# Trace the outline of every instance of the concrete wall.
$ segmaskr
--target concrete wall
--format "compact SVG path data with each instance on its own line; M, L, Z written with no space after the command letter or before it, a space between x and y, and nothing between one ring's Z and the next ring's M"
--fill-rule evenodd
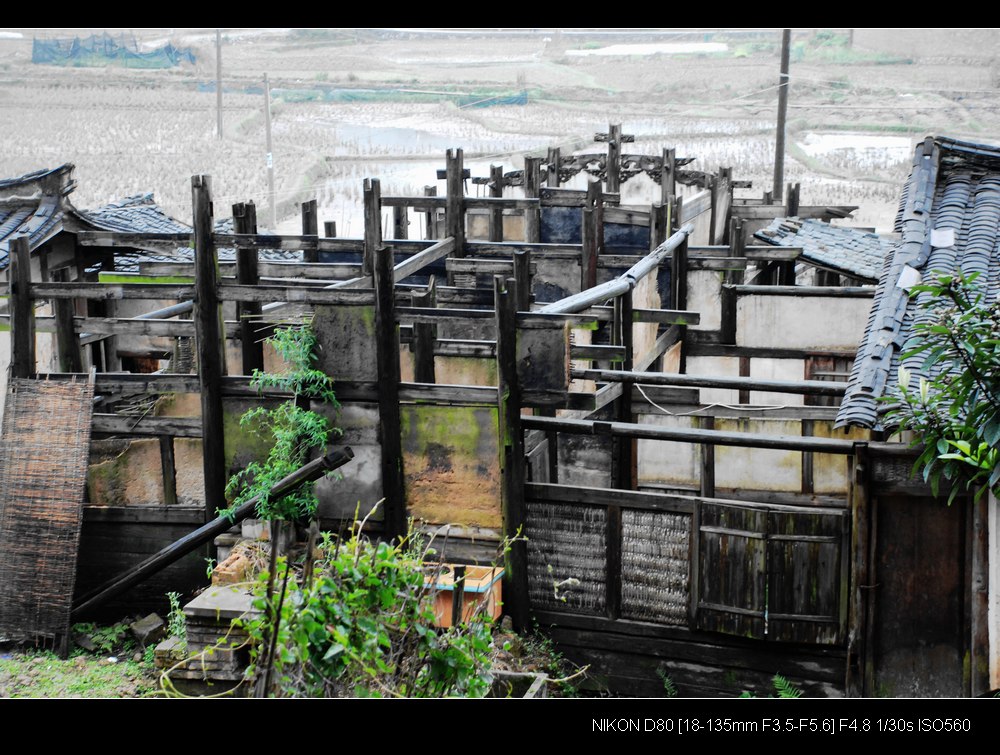
M737 326L736 343L741 346L840 350L853 352L857 349L865 330L872 301L870 297L774 296L754 295L739 297L737 305Z

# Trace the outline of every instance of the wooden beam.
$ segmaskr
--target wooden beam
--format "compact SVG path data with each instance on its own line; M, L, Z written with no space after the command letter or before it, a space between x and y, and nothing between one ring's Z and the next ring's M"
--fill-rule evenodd
M786 450L849 455L854 449L854 441L823 438L803 438L799 436L790 436L694 429L672 428L649 425L591 420L524 416L521 421L524 428L546 431L555 431L587 435L624 435L652 440L664 440L695 443L711 443L718 445Z
M375 306L376 352L378 384L379 436L383 495L385 500L384 523L386 537L395 539L404 537L407 529L407 515L404 494L405 479L403 469L399 396L400 374L399 333L394 310L393 281L393 262L391 249L383 247L376 251L374 278L376 299Z
M466 235L465 227L466 223L463 178L463 149L457 149L453 150L449 149L446 154L446 184L447 190L445 220L446 225L445 234L455 239L455 257L463 257L466 253L465 245Z
M503 208L498 206L490 210L488 235L490 242L503 242ZM491 198L502 198L503 190L503 169L502 165L490 165L489 189Z
M688 294L688 248L687 237L673 250L671 261L671 296L670 307L676 310L686 310Z
M408 211L406 207L397 206L393 208L393 239L408 239Z
M318 237L318 221L317 200L313 199L302 203L301 208L301 212L302 232L303 236L314 236ZM312 247L303 250L303 260L307 263L314 263L319 262L318 253L318 247Z
M426 239L431 240L438 238L437 225L437 212L438 204L426 208L425 225L426 223L425 235ZM436 198L437 190L436 186L425 186L423 190L425 198Z
M714 498L716 489L715 476L715 445L710 443L703 443L700 447L700 495L707 498ZM697 417L696 421L699 428L710 431L715 429L714 417Z
M450 236L428 247L424 250L395 265L394 270L394 280L401 281L432 263L447 256L456 249L455 239Z
M196 417L131 416L114 414L94 413L92 421L92 432L102 434L124 436L164 436L192 438L203 438L202 421Z
M366 178L363 185L364 219L364 239L362 269L362 276L369 276L373 273L376 250L382 248L381 211L381 200L380 181L376 179Z
M546 187L558 188L561 182L560 177L561 155L561 151L559 147L550 147L547 152L546 165L547 163L546 176Z
M434 349L437 338L437 329L435 325L428 323L414 323L413 328L414 378L417 383L435 383ZM436 307L435 294L435 281L432 275L425 291L411 295L411 303L413 307L432 308Z
M70 299L57 299L52 302L55 317L59 363L61 371L71 373L83 373L81 343L74 329L74 320L75 302ZM53 271L53 280L57 283L64 283L69 282L69 268L62 268Z
M514 541L505 556L505 591L504 612L511 617L516 632L528 628L529 602L526 545L523 538L525 521L524 490L526 479L525 453L521 411L521 386L518 378L516 349L517 333L515 279L507 279L505 288L503 279L497 276L494 280L495 307L497 338L498 408L501 474L501 506L504 536Z
M542 158L525 156L524 161L524 193L526 199L538 199L540 186L540 167ZM529 243L538 243L540 239L540 212L537 204L535 208L524 210L524 240Z
M27 235L18 235L10 241L10 265L8 283L11 317L11 378L29 378L36 370L35 320L34 303L32 299L31 270L29 241Z
M206 175L192 176L192 198L194 222L194 252L196 268L194 316L201 392L203 461L205 493L205 522L215 519L215 510L226 506L225 490L227 478L224 441L224 418L221 387L221 379L225 372L222 334L220 326L221 314L217 278L217 252L212 240L213 221L210 177Z
M168 506L177 505L176 480L176 470L173 438L169 436L160 436L159 440L162 478L163 482L163 503Z
M660 181L660 203L669 208L672 199L676 194L676 152L675 148L664 148L662 154L662 169ZM668 228L668 235L673 232L674 228Z
M236 305L236 314L240 330L242 375L253 375L255 370L264 370L263 345L254 322L261 317L261 302L238 301ZM259 282L257 250L252 248L236 247L236 276L238 284L246 286L256 286ZM234 230L239 234L257 234L256 206L251 202L237 204L232 207L234 226Z

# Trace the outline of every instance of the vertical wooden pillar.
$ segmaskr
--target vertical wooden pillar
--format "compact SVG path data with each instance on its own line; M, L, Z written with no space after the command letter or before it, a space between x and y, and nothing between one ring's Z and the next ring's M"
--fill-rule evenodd
M261 317L262 307L261 302L237 302L236 309L240 332L242 363L242 375L253 375L255 370L263 370L264 366L262 340L258 338L257 325ZM236 272L237 282L241 285L255 285L259 284L258 263L258 250L254 247L236 247ZM256 208L253 202L233 204L234 233L239 234L257 234Z
M59 365L60 371L68 373L79 373L83 372L80 342L74 328L74 299L59 298L53 300L53 306L56 324ZM54 282L63 283L69 282L70 275L68 268L62 268L53 271Z
M226 469L225 464L223 408L221 385L224 366L220 305L218 295L218 260L213 238L213 216L210 175L197 175L192 177L192 194L194 230L195 285L194 314L201 393L203 455L205 491L205 522L215 519L215 510L225 506Z
M517 311L531 311L531 291L530 252L520 249L513 254L513 269L514 273Z
M814 456L812 452L807 451L803 451L801 461L802 466L801 483L801 492L805 495L814 495ZM814 435L814 420L808 419L803 419L801 423L801 433L803 437L810 437Z
M417 322L413 326L414 380L420 383L436 383L434 356L434 351L436 343L436 324ZM434 308L436 303L436 292L435 279L431 275L426 291L418 293L411 294L411 306L420 307Z
M632 293L628 292L614 299L612 343L623 347L625 353L620 369L631 372L633 365L633 353L634 337ZM623 436L614 438L615 450L615 487L627 490L635 489L637 479L637 447L635 438ZM622 381L622 395L617 401L617 421L631 424L635 419L632 413L632 381Z
M12 239L10 246L9 293L10 297L11 355L11 377L16 378L27 378L34 374L36 367L35 324L34 304L30 290L31 276L29 240L27 236L19 235Z
M650 216L650 232L649 247L650 251L654 250L667 239L668 235L669 213L669 206L659 203L655 203L651 205Z
M497 331L498 407L501 477L501 503L504 535L509 538L524 535L525 515L524 490L526 471L523 434L521 422L521 388L517 373L516 343L517 339L516 310L516 282L512 277L505 282L498 275L494 280L495 304ZM523 539L517 539L505 557L504 611L511 617L515 630L520 631L528 627L529 606L526 544Z
M465 209L463 176L464 170L462 149L448 150L446 156L446 184L447 188L446 209L446 235L455 238L455 249L452 256L459 257L465 257Z
M373 274L376 250L382 247L381 205L380 180L366 177L363 186L364 218L365 223L362 268L362 275L368 276Z
M425 236L427 240L438 239L437 228L437 210L436 206L426 212L426 229ZM437 186L425 186L422 193L426 197L432 197L437 196Z
M745 247L742 218L735 217L730 219L729 248L729 256L736 259L745 259ZM726 278L728 282L735 284L743 284L745 276L743 269L727 271Z
M971 696L976 698L991 691L990 680L989 605L989 544L988 521L988 496L984 495L970 504L971 526L971 552L970 607L971 629L970 646Z
M662 154L661 183L661 203L664 205L669 205L671 198L676 196L676 150L673 148L664 148Z
M719 175L714 173L711 177L709 186L710 194L710 215L708 235L708 245L714 245L722 242L716 236L716 227L717 217L719 210Z
M172 436L159 436L159 440L163 487L163 501L165 505L173 505L177 504L176 483L176 470L173 440Z
M500 207L490 208L489 221L489 242L502 242L504 234L503 227L503 209ZM490 165L489 194L491 198L502 198L503 194L503 169L502 165Z
M715 444L703 443L701 447L700 474L700 489L699 494L703 497L711 498L715 497ZM715 426L714 417L697 417L698 427L702 429L712 430Z
M797 216L799 212L800 196L800 183L788 184L788 193L786 209L786 214L791 217Z
M524 194L526 199L538 199L540 192L540 175L541 157L524 157ZM530 243L538 243L540 239L540 211L537 207L524 210L525 232L525 242Z
M408 223L407 206L393 206L393 239L408 239Z
M324 221L324 236L328 238L335 238L337 235L337 227L335 221Z
M671 290L672 295L671 308L679 310L686 310L687 303L688 244L686 236L684 240L675 248L672 254L671 267Z
M552 188L558 188L560 185L561 149L557 147L548 148L546 161L547 165L546 176L546 186Z
M302 203L301 208L302 234L305 236L314 236L318 238L318 220L317 201L314 199ZM305 248L303 258L306 263L314 263L319 261L318 248Z
M379 426L379 441L381 449L381 469L385 510L385 535L390 538L398 538L406 535L407 521L404 493L404 480L400 430L399 385L400 381L399 330L395 315L393 265L393 255L390 247L380 246L375 255L374 285L375 289L375 318L377 359Z
M784 167L789 71L791 29L783 29L782 34L782 41L778 93L778 105L773 183L773 195L780 203L782 194Z
M621 124L609 125L607 171L606 184L608 193L617 193L620 189L620 172L621 156L622 128Z
M847 642L848 656L846 690L848 697L867 696L873 694L873 658L869 644L869 615L870 600L874 600L873 570L872 515L869 497L870 462L866 443L856 443L853 456L848 458L850 479L851 533L851 561L849 591L849 608Z
M580 290L584 291L595 286L597 278L597 261L598 255L596 221L596 210L585 206L582 210L581 231L581 277Z
M737 317L737 296L735 288L729 284L723 284L720 291L721 307L720 340L724 344L736 344Z

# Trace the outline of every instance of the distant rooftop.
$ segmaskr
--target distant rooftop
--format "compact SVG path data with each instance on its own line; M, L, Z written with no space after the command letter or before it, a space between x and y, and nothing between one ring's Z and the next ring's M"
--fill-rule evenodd
M892 251L894 240L878 234L857 229L834 226L820 220L792 218L776 218L769 226L755 233L757 239L777 246L802 247L802 259L821 267L868 281L873 283L877 281L885 258Z

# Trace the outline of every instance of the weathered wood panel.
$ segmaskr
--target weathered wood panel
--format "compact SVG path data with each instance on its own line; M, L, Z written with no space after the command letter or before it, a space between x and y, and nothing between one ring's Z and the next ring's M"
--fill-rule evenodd
M768 526L767 634L769 639L796 642L835 644L841 641L846 625L847 599L845 535L849 524L848 511L828 514L807 512L798 513L770 512Z
M702 629L762 639L765 634L767 533L767 511L737 506L703 503L699 506L697 598L694 607L696 625Z
M531 503L526 508L526 535L528 539L528 565L530 602L533 608L574 611L588 614L603 615L606 609L606 541L607 521L606 508L595 506L573 506L562 504Z
M689 569L691 517L688 515L624 509L622 513L622 573L621 578L622 616L628 618L687 627L689 608Z

